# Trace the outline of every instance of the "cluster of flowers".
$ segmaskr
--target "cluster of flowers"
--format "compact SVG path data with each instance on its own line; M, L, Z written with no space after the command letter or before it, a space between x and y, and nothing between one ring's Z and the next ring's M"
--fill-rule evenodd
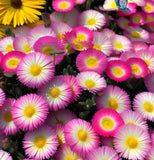
M16 78L23 86L33 89L36 93L28 93L17 97L8 97L5 92L5 84L1 83L0 94L0 140L7 136L12 136L22 131L23 135L22 144L26 157L34 160L49 159L53 156L57 160L99 160L106 159L117 160L123 158L137 160L152 160L154 157L154 131L148 127L148 121L154 123L154 26L154 0L128 0L128 6L129 12L119 10L114 0L106 0L103 5L99 10L89 9L81 11L74 6L83 4L85 0L54 0L51 5L55 11L51 13L48 21L53 22L48 26L44 25L46 21L40 21L34 24L29 24L12 29L11 35L0 39L0 58L1 76L4 77L9 75ZM90 119L90 121L80 118L73 112L67 108L70 104L76 103L84 91L87 93L95 96L95 104L96 111ZM127 81L131 84L133 79L138 80L143 80L146 90L136 94L132 101L126 90L119 87L119 83ZM60 73L56 74L56 68L65 59L63 58L73 54L75 55L75 65L77 73L74 75L64 75ZM2 160L12 160L11 154L1 149L0 156ZM117 11L117 19L115 19L105 11ZM109 84L107 80L111 79L117 85ZM14 26L20 24L20 19L19 22L14 21ZM112 29L112 23L118 25ZM117 33L121 30L121 34Z

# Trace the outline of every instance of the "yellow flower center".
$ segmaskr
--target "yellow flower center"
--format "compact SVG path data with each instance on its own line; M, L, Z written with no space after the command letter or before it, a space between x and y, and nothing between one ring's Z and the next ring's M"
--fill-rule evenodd
M42 51L44 53L47 55L50 55L50 52L56 50L52 47L47 47L47 46L43 48Z
M25 53L28 53L32 51L31 47L30 49L28 44L27 41L23 48Z
M40 75L41 71L42 71L42 67L41 66L36 64L37 65L33 65L30 69L30 71L33 76L37 76Z
M79 130L77 135L80 141L85 142L88 140L88 134L86 130L82 129L80 130Z
M116 4L114 0L113 3L111 5L112 8L117 9L118 9Z
M133 31L130 33L133 38L141 38L142 37L141 34L135 31Z
M11 68L16 68L18 65L20 61L19 59L12 58L8 60L7 65Z
M100 50L101 52L102 48L101 44L95 44L93 47L94 49L99 50Z
M128 26L128 22L123 22L122 25L124 28Z
M122 49L123 48L123 44L120 42L114 42L113 46L114 44L114 48L118 49Z
M107 117L102 120L102 124L103 128L107 130L111 130L114 126L114 122L111 118Z
M41 136L40 137L36 137L34 142L34 146L37 148L41 149L42 148L46 145L46 138L45 138Z
M59 4L59 8L62 9L66 9L71 5L67 2L60 2Z
M28 118L31 118L36 112L36 111L35 107L34 107L30 105L26 107L24 111L24 115Z
M84 48L84 46L80 43L76 41L75 41L72 43L76 46L76 50L83 50Z
M144 59L144 60L149 67L150 65L150 61L148 59Z
M80 159L78 155L75 153L71 151L70 150L68 155L68 152L65 152L63 158L63 160L79 160Z
M96 85L96 83L92 80L86 80L85 82L85 86L90 89L94 88Z
M130 149L134 149L137 148L138 144L138 140L134 137L130 137L126 139L126 144Z
M145 7L144 8L146 11L151 12L153 11L153 7L149 4L147 3Z
M153 18L151 16L147 15L145 23L152 22L153 20Z
M11 51L14 49L12 44L9 44L6 48L6 52L10 52Z
M148 113L152 113L154 109L154 107L152 103L148 101L145 103L144 102L144 107L145 111L150 112Z
M135 15L134 17L134 21L137 23L139 23L141 21L141 17L139 15Z
M86 61L87 66L91 67L92 68L96 67L98 63L98 60L94 57L89 57Z
M70 86L72 90L73 94L75 90L74 86Z
M78 35L77 33L76 41L85 41L87 38L87 36L81 33L79 33Z
M124 74L124 72L121 68L117 67L114 67L112 71L115 76L120 77Z
M60 146L65 143L65 141L64 137L61 136L57 134L58 141Z
M90 25L95 25L96 23L96 22L95 18L89 18L91 19L87 19L87 24Z
M134 74L138 74L141 73L141 70L139 66L135 64L133 65L132 66L132 71Z
M130 121L131 122L127 122L126 124L130 124L137 125L135 123Z
M22 4L22 1L20 0L11 0L11 6L16 9L17 9L21 8Z
M4 120L7 122L11 122L13 120L12 117L11 111L7 111L4 116Z
M50 90L50 95L54 98L56 98L60 96L61 92L59 89L60 88L54 88Z
M59 33L58 36L58 37L61 41L64 37L64 34L63 33Z
M119 105L116 99L114 98L110 98L108 101L109 108L116 110L119 106Z

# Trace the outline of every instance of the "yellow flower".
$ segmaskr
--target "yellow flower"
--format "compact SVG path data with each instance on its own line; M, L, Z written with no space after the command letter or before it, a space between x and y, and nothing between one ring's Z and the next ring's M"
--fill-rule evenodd
M34 22L39 20L39 17L37 16L41 15L41 12L37 9L45 9L43 8L45 7L40 5L45 5L46 1L44 0L34 0L36 1L28 0L0 0L0 22L5 25L10 25L10 23L14 27L21 25L23 25L25 23L34 23Z

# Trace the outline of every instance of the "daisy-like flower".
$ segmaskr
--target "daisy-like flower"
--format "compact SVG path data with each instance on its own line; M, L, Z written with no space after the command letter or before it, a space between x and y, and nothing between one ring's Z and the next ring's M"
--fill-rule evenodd
M13 104L11 112L13 120L16 126L23 130L33 130L44 123L45 119L47 118L48 112L49 107L48 106L47 102L40 96L36 94L31 94L33 93L22 96L16 100L17 101Z
M51 127L44 125L38 128L33 131L30 131L25 134L23 141L23 147L25 151L26 155L28 155L29 158L44 159L48 159L56 152L58 145L58 140L57 136L55 132Z
M144 129L145 130L149 129L148 128L147 124L145 120L144 118L143 120L143 118L139 113L135 111L127 110L128 111L124 111L120 114L125 124L133 124L138 126Z
M109 56L112 52L113 51L113 47L111 39L105 35L108 33L109 35L108 36L113 34L111 33L113 32L109 32L111 31L109 30L100 32L94 31L93 34L93 43L92 41L93 47L94 49L102 51L105 55Z
M128 79L129 77L130 79L131 71L131 67L125 62L121 60L112 60L110 61L109 61L106 69L106 73L109 77L110 78L118 82L124 81Z
M14 50L13 45L14 37L10 36L6 36L8 37L5 37L1 39L0 40L0 52L2 52L3 54L7 54L6 53Z
M134 57L130 58L125 62L128 63L130 65L132 70L131 73L132 76L138 79L143 77L147 75L149 70L147 65L145 61L140 58L134 58L136 57L132 58Z
M149 42L150 40L150 35L148 31L144 29L139 26L129 26L127 27L126 28L126 29L123 34L127 37L132 41L138 41Z
M13 159L9 153L1 149L0 150L0 156L1 160L13 160Z
M150 146L150 139L149 135L145 130L138 126L132 124L128 124L120 127L119 128L115 134L114 137L114 145L116 149L116 151L120 153L120 157L121 156L128 159L144 159L144 158L147 154L149 150Z
M77 118L77 117L71 110L67 109L59 109L61 110L53 111L50 113L49 114L46 120L46 123L51 126L56 126L54 125L60 124L65 125L65 124L73 119Z
M72 150L73 151L80 155L84 157L85 156L95 148L97 148L99 145L99 138L97 134L90 123L82 119L73 119L66 124L64 128L64 132L66 143L67 144L69 145Z
M72 90L69 85L69 84L66 83L62 77L56 76L50 81L50 82L42 86L38 89L38 93L43 96L43 98L47 101L49 105L51 110L57 111L59 109L65 108L70 102L70 101L72 97Z
M66 53L65 52L65 48L64 44L59 38L50 36L46 36L39 38L34 44L33 46L34 50L34 51L39 52L41 52L47 55L50 55L51 50L52 51L56 51L61 50L59 51L64 51L64 53L62 54L56 54L55 57L55 62L53 63L57 64L60 63ZM51 55L52 61L54 61L53 55L52 57Z
M4 70L6 73L15 73L17 68L17 67L26 54L22 52L18 51L12 51L7 53L3 56L3 58L1 64L1 66Z
M152 50L142 49L144 50L140 50L134 53L136 54L133 56L140 58L145 61L148 66L149 71L152 73L154 72L154 52Z
M104 146L96 148L94 150L87 155L86 160L102 160L105 159L103 160L107 159L114 160L118 160L119 158L118 154L117 153L114 149L107 146Z
M39 15L40 17L41 13L38 9L44 9L44 6L41 5L45 5L46 1L44 0L38 0L34 2L33 2L29 0L28 1L26 0L1 0L0 5L1 6L0 8L1 16L0 21L5 25L13 24L13 28L14 27L21 25L24 25L24 23L31 23L36 21L39 20Z
M84 160L81 156L76 153L72 151L71 147L67 144L65 144L67 143L63 144L59 150L58 150L54 156L55 159L58 160L70 160L68 159L72 160L70 159L75 160Z
M154 13L154 1L150 0L146 0L145 3L145 4L146 5L142 6L142 10L146 13Z
M106 11L111 11L118 10L118 8L116 4L115 0L105 0L104 4L103 5L103 9Z
M90 71L85 71L83 72L78 73L77 77L76 77L79 83L79 84L83 90L88 90L89 92L96 93L96 92L101 90L106 87L106 82L103 76L102 78L101 75L96 72Z
M0 88L0 107L4 104L5 98L5 94L2 88Z
M44 84L45 84L51 80L53 78L55 69L54 68L54 64L53 66L52 60L49 56L39 52L34 52L26 55L19 64L16 70L16 75L17 73L18 78L22 83L31 88L37 88Z
M117 23L120 28L124 30L125 30L126 27L129 26L130 21L128 21L130 20L125 17L120 17L117 19Z
M56 37L56 35L52 28L50 27L45 27L44 24L41 24L31 29L27 35L27 36L29 47L33 49L33 46L36 41L40 38L46 36L51 36Z
M144 12L140 11L139 11L135 13L130 15L129 19L132 25L137 26L143 25L146 20L146 14Z
M140 92L142 93L138 93L135 97L133 101L133 106L134 110L138 112L144 119L147 119L151 121L154 121L154 93L152 92Z
M91 48L84 51L81 51L78 55L76 59L76 65L78 69L80 72L85 71L91 71L98 72L96 73L102 74L105 69L106 69L107 64L107 60L106 55L102 52L98 50Z
M1 107L0 108L0 128L3 129L4 134L7 136L7 135L11 135L17 133L19 131L18 127L14 124L11 112L13 104L14 104L16 100L13 98L10 98L6 99L3 106Z
M75 4L75 0L55 0L52 2L52 6L55 11L60 12L67 12L73 9L73 8Z
M109 108L104 108L102 109L97 111L94 115L92 119L92 123L93 127L99 135L107 137L109 136L113 136L116 132L119 127L124 124L123 120L120 115L117 111Z
M91 10L88 10L81 12L78 18L79 26L84 26L90 29L91 30L96 30L101 28L105 25L106 21L105 20L105 16L101 13L95 10L89 9Z
M148 74L148 75L144 77L144 83L148 91L153 92L154 92L154 73L152 73Z
M116 54L120 54L118 53L128 51L132 49L132 45L130 40L126 37L122 35L118 35L116 34L112 37L113 49Z
M20 51L26 53L27 54L31 52L33 52L33 50L29 47L28 40L26 36L18 36L17 38L16 36L13 42L13 47L16 51Z
M120 113L125 110L129 110L131 107L129 97L127 93L123 90L117 86L108 85L102 92L102 95L101 96L97 96L96 99L96 105L98 110L104 108L109 108L114 109L119 113Z
M82 90L76 78L77 77L75 77L72 75L64 75L63 77L65 81L65 82L69 84L72 90L72 103L75 99L75 102L79 96L80 95Z

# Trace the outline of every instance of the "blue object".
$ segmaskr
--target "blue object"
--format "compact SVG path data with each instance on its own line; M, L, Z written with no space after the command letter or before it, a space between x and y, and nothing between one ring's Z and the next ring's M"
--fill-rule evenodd
M116 4L119 9L124 10L128 12L129 12L131 11L127 8L128 0L115 0Z

